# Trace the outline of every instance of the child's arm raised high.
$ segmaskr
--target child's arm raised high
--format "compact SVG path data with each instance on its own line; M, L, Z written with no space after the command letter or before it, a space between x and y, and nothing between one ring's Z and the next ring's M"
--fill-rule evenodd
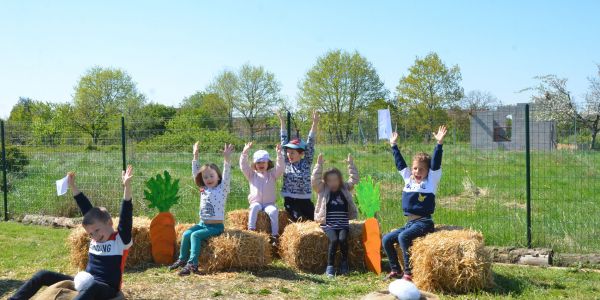
M132 193L131 180L133 176L133 167L130 165L128 165L127 169L123 171L121 177L124 188L124 193L121 208L119 221L117 229L122 240L125 245L130 244L132 236L132 220L133 216Z
M311 184L313 189L317 192L321 189L323 184L322 181L322 172L324 161L323 155L321 152L318 157L317 162L314 167L311 176Z
M311 163L311 165L313 160L314 154L314 148L316 141L316 135L320 118L319 114L317 110L313 110L312 121L312 125L309 134L308 134L306 150L305 149L304 159Z
M83 216L84 215L93 207L93 206L90 201L77 187L75 183L75 173L73 172L68 172L67 177L67 182L70 189L72 190L73 196Z
M289 138L287 135L286 125L284 117L280 111L277 111L276 113L279 119L280 123L280 143L282 146L288 143L289 142ZM287 162L287 157L285 154L285 149L281 149L283 156L284 154L284 158Z
M222 177L221 183L223 187L225 192L228 193L230 192L231 170L231 154L232 154L234 150L234 146L231 144L225 144L224 147L223 151L224 161Z
M436 171L440 169L441 168L443 149L442 150L443 140L444 138L447 133L447 129L445 125L443 125L438 128L438 130L436 134L434 131L433 135L437 142L436 146L433 153L431 163L431 170Z
M359 174L357 169L354 163L354 160L351 154L348 154L347 161L347 165L349 177L346 183L348 189L351 191L354 187L360 180Z
M392 152L395 162L396 167L406 181L411 176L411 172L406 163L397 145L398 136L398 132L393 132L391 137L390 140L390 144L392 148Z
M285 170L285 162L284 155L282 151L282 145L277 143L276 148L276 153L277 157L275 165L274 172L275 178L282 176Z
M249 152L249 151L253 144L253 142L248 142L250 143L246 143L240 156L239 165L242 172L247 180L250 180L252 176L253 171L249 164L249 158L248 160Z
M198 162L199 156L199 141L197 141L193 146L193 151L192 170L192 176L194 180L199 172L200 167Z

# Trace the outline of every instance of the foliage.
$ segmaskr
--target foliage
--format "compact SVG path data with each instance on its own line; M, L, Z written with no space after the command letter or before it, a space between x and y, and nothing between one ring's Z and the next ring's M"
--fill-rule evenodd
M380 183L375 183L371 176L367 176L367 178L361 180L361 181L355 188L356 192L356 196L358 203L359 208L362 214L369 218L375 217L375 213L379 211L381 203L380 200Z
M172 180L171 176L168 171L165 170L162 177L160 173L145 182L144 196L146 200L150 202L148 206L150 208L157 208L161 212L168 212L173 205L177 204L180 197L178 196L179 188L179 179Z
M77 126L92 137L93 144L96 145L101 135L107 131L111 120L117 118L121 115L125 116L128 121L135 123L138 117L142 117L141 108L145 103L145 96L138 92L136 84L130 76L124 70L109 68L93 67L82 76L75 87L73 114L73 118Z
M499 99L489 92L488 91L472 90L466 94L460 102L460 107L472 113L478 111L491 110L498 106L500 103Z
M200 128L195 130L191 130L173 131L169 130L165 134L148 139L141 142L136 146L139 151L173 152L184 151L191 151L191 145L196 141L200 141L200 151L205 152L216 153L222 151L224 143L232 144L240 148L243 144L242 140L229 132L222 130L209 130Z
M409 115L403 118L405 126L410 130L414 130L426 136L429 141L430 133L438 126L447 122L448 118L447 114L445 110L454 106L463 98L463 89L460 85L462 78L458 65L448 68L436 53L431 53L423 58L416 58L414 65L409 68L409 74L401 78L396 90L397 91L399 107L404 108L401 112L404 116Z
M385 99L388 93L375 69L369 61L357 52L351 53L340 50L332 50L318 58L316 63L307 73L299 85L300 89L298 103L305 114L314 109L322 111L322 121L320 126L331 135L335 136L336 141L340 143L347 142L350 136L356 128L357 112L366 107L372 102L379 99Z
M125 123L128 129L128 136L135 141L140 141L158 135L163 134L166 130L167 122L174 117L177 111L174 107L156 103L151 103L141 107L141 108L137 117L131 120L126 118ZM114 122L114 124L120 125L120 122ZM120 126L118 126L117 130L120 130Z
M216 94L212 93L198 92L183 100L180 108L177 113L178 117L187 119L199 123L202 128L221 129L225 129L229 127L228 104Z
M29 159L27 155L22 150L15 146L10 146L10 145L6 147L6 159L7 171L10 173L20 173L22 174L26 166L29 165Z

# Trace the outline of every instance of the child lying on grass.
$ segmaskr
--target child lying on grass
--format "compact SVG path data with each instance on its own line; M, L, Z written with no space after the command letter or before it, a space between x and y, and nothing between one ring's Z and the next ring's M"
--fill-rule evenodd
M89 260L85 271L90 274L93 279L78 289L78 296L74 299L108 299L116 297L121 287L123 271L128 251L132 244L132 201L131 179L133 175L133 166L128 166L127 170L122 172L122 182L124 186L124 193L118 227L115 232L110 214L104 207L93 207L89 200L75 185L75 175L72 171L68 173L68 184L83 215L82 225L91 238L89 249ZM36 273L32 278L22 285L10 299L12 300L29 299L43 286L49 286L64 280L78 280L71 276L46 270L42 270Z

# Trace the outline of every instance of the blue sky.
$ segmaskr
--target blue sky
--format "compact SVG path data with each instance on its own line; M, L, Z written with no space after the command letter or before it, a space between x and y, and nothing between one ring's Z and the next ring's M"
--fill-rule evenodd
M81 75L92 66L118 67L127 71L138 84L139 89L153 102L176 105L186 96L205 88L215 74L225 68L235 69L246 62L263 66L274 73L282 85L282 92L291 102L296 98L298 82L319 56L331 49L357 50L372 62L388 89L393 92L399 80L416 58L435 50L448 65L458 64L462 70L464 90L478 89L492 92L504 103L528 102L529 95L515 92L533 84L533 76L552 73L569 78L569 86L574 95L581 98L587 87L587 77L596 74L596 63L600 63L600 1L160 1L3 1L0 8L0 117L7 117L12 106L20 96L52 102L71 101L74 86Z

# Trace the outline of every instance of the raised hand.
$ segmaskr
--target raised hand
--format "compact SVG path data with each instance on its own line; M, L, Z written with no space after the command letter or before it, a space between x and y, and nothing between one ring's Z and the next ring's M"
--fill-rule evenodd
M281 153L281 144L278 143L276 146L276 150L278 154Z
M252 147L253 143L254 142L248 142L250 143L246 143L243 149L242 153L244 154L248 154L250 148Z
M398 133L397 132L393 132L391 137L390 138L390 144L393 145L397 144L398 137Z
M349 153L347 157L347 161L349 164L353 163L353 158L351 154Z
M313 124L318 124L320 120L319 112L317 110L313 110L312 118Z
M224 145L223 154L224 158L228 163L230 160L231 155L234 150L234 146L231 144L226 144Z
M75 172L70 171L70 172L67 173L67 181L69 188L73 189L75 186Z
M199 152L199 141L197 141L193 146L193 155L195 160L199 159L198 158Z
M434 132L433 135L434 137L440 145L443 144L443 140L447 133L447 127L444 125L443 125L439 127L437 133Z
M321 152L318 156L317 163L319 164L323 164L324 162L323 152L322 154Z
M131 182L131 178L133 177L133 169L132 165L128 165L126 170L124 171L122 171L122 184L125 186L130 186Z

